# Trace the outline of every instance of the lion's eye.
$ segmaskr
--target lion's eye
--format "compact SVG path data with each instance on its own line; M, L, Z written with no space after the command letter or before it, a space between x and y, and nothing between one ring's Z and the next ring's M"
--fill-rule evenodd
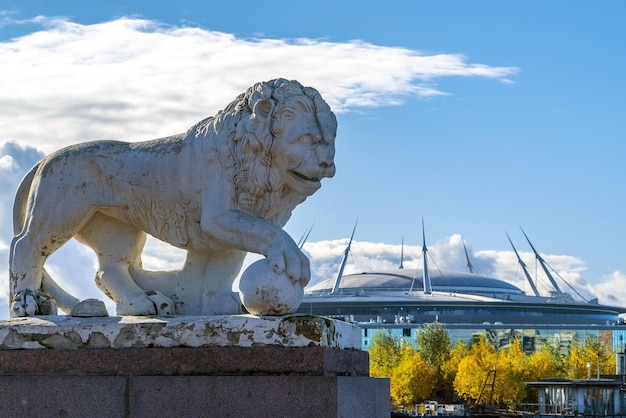
M311 135L302 135L301 137L300 135L299 142L302 144L306 145L310 145L314 143L314 139L313 138Z
M307 134L300 136L299 141L301 144L308 145L312 145L320 142L320 138L316 136L310 134Z

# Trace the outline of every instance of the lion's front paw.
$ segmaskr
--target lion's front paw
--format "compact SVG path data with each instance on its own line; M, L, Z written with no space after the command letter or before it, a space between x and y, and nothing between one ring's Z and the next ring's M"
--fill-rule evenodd
M57 315L57 308L53 301L41 292L37 290L26 289L16 292L12 299L11 306L11 317L20 317L40 315Z
M301 286L305 287L308 283L310 279L310 264L309 260L306 256L287 234L281 234L276 237L266 254L267 260L273 272L279 275L284 273L292 283L300 282Z
M172 300L161 293L157 291L148 291L117 302L116 311L117 315L169 315L174 314L174 304Z

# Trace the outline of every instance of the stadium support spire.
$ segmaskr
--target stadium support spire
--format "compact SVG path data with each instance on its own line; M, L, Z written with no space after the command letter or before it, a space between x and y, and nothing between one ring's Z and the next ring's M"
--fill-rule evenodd
M470 273L474 273L473 267L470 260L466 246L463 238L461 236L464 250L467 262L467 267Z
M561 294L562 292L546 265L545 260L541 257L532 244L524 231L520 225L520 228L525 237L533 251L537 260L541 266L543 270L557 294Z
M306 242L314 226L314 222L309 229L305 231L305 232L300 239L297 245L302 250L304 245Z
M423 294L432 294L432 286L428 270L427 255L428 250L427 249L425 238L425 234L424 221L422 217L423 242L422 250L423 254Z
M340 285L343 274L344 269L347 262L348 257L356 228L358 223L358 218L354 227L348 244L344 252L343 258L334 284L330 294L335 294L338 290Z
M540 294L527 269L527 267L519 255L508 234L508 233L505 232L510 243L513 249L524 274L526 277L535 295L536 296L540 296Z
M404 244L404 237L402 237L401 254L400 258L400 262L399 269L403 269L404 268L403 263L404 254L403 256Z

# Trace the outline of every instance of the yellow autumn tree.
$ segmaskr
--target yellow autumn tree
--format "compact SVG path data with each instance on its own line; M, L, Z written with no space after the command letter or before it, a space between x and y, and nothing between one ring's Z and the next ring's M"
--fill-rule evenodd
M477 343L472 344L470 351L459 361L456 376L454 382L454 387L458 394L467 400L471 400L479 404L505 405L511 407L520 402L524 401L527 395L525 383L529 374L529 361L522 349L520 341L516 339L505 349L498 351L482 336Z
M603 344L596 338L587 338L585 342L585 347L589 353L589 357L594 361L595 359L596 372L599 364L600 374L614 374L616 369L615 358L614 354L607 345Z
M519 339L515 338L506 350L498 351L496 368L494 401L498 403L506 404L509 408L521 402L526 398L527 394L525 382L530 374L528 369L529 363L528 359L522 349Z
M471 400L480 403L485 403L491 399L496 394L491 391L492 375L497 365L497 353L494 347L488 343L485 337L481 336L477 342L473 343L468 354L459 361L457 371L453 385L457 394L467 400Z
M392 403L396 405L410 405L428 399L436 384L432 368L420 354L415 346L391 335L390 332L379 331L375 334L368 350L370 357L370 375L374 377L388 377L390 381L390 392Z
M569 350L569 354L567 360L567 377L571 379L581 379L587 377L591 372L591 357L589 352L585 348L585 347L577 343L572 343ZM587 367L588 363L590 367Z
M444 380L452 386L457 373L459 365L462 359L468 355L470 351L468 347L464 344L462 340L457 340L456 344L450 351L448 358L446 362L443 366L443 372Z
M560 351L558 347L555 347L548 344L544 344L541 349L533 353L528 356L528 370L529 372L527 377L529 381L536 381L551 378L561 378L566 376L566 358Z
M424 400L428 399L436 384L433 371L431 367L428 363L419 353L413 345L405 344L401 350L400 359L398 363L391 373L390 378L390 392L393 405L411 405Z
M588 377L595 378L598 373L603 374L613 373L615 369L615 360L612 352L604 345L599 343L597 339L592 337L588 337L583 345L574 341L569 350L569 355L566 363L568 372L567 377L573 379L583 379Z

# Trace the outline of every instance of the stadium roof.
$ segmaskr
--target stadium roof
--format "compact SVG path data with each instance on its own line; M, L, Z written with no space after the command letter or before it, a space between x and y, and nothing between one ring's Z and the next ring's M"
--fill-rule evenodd
M338 289L344 291L368 290L385 291L423 291L423 271L419 269L393 269L382 271L374 271L345 275L341 279ZM509 283L495 278L457 271L428 271L433 291L484 295L489 294L500 294L523 295L524 291ZM310 286L306 289L306 293L310 295L330 292L336 279L329 279Z

